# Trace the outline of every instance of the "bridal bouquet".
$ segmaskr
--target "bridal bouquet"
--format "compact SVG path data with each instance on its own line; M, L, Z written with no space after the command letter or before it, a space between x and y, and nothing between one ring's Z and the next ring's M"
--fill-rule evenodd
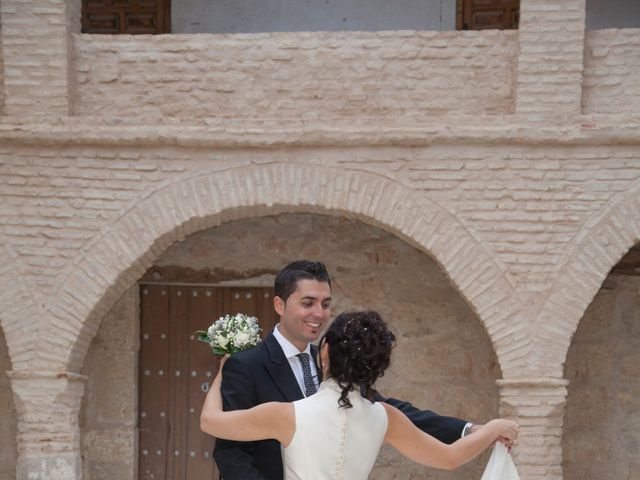
M258 344L261 340L259 336L260 329L257 318L239 313L235 315L224 315L217 320L209 327L207 331L196 331L197 339L201 341L209 344L212 349L213 353L221 355L231 354L251 348Z

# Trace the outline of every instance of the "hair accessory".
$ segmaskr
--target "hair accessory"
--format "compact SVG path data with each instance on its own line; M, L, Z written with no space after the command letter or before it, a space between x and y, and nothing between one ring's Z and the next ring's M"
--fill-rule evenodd
M351 323L354 319L355 318L350 318L343 328L343 336L346 333L347 329Z

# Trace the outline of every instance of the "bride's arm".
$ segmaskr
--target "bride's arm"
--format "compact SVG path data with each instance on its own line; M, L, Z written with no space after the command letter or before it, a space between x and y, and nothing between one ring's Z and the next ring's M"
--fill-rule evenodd
M295 431L295 417L293 404L281 402L270 402L245 410L223 411L223 403L220 388L221 388L223 361L218 373L213 382L209 391L206 396L200 419L201 430L213 436L230 440L243 441L275 439L286 446L290 443Z
M449 445L443 443L416 428L400 411L393 407L382 403L387 412L388 423L385 442L390 444L406 457L416 462L433 467L449 470L457 468L475 457L499 438L514 440L517 436L519 427L515 422L499 419L493 420L484 425L477 431Z

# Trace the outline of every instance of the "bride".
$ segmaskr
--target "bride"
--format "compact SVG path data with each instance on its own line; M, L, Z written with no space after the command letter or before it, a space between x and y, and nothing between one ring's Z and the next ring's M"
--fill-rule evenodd
M207 396L201 414L201 429L215 437L241 441L277 439L283 447L283 460L286 480L366 479L373 467L381 445L387 442L409 459L425 465L448 470L454 469L472 459L497 440L512 443L518 435L519 426L514 422L502 419L491 420L476 432L449 445L442 443L418 429L396 408L385 403L372 403L374 382L382 376L389 365L391 352L395 344L395 337L377 312L369 311L339 314L319 343L319 366L324 379L316 395L291 403L274 402L262 404L247 410L223 411L220 389L223 362Z

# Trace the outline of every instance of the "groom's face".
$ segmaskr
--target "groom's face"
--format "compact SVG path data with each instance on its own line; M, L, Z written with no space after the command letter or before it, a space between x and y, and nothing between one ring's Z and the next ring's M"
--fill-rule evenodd
M330 317L331 290L328 282L320 282L316 280L302 279L297 282L295 292L290 295L286 302L279 297L274 298L274 307L280 317L279 332L301 351L305 349L308 343L317 339Z

